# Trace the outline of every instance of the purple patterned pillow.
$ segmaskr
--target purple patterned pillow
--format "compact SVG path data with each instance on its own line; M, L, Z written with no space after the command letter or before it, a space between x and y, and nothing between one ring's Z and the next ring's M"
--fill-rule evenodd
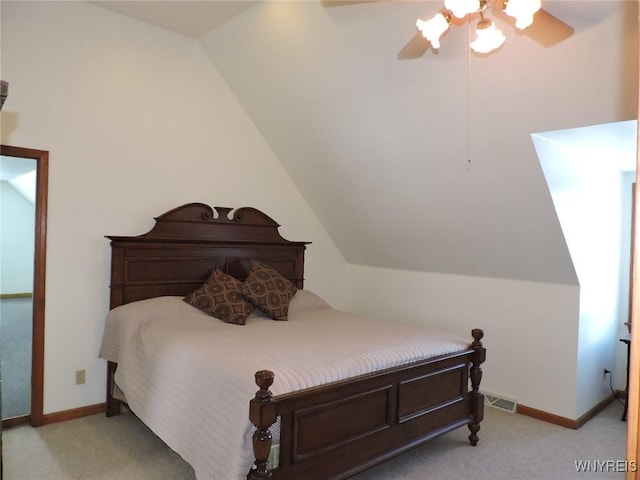
M185 302L199 309L212 316L222 320L225 322L240 325L244 325L248 316L255 308L244 299L240 287L243 283L231 276L226 274L218 269L214 269L211 273L208 279L201 287L184 298Z
M245 299L275 320L287 320L289 303L297 291L297 288L292 283L270 267L256 260L252 261L251 270L247 278L240 288Z

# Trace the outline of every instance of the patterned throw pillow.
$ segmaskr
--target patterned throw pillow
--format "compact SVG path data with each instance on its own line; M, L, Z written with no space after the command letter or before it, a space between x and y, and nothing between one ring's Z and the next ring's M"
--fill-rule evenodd
M201 287L184 298L185 302L199 309L212 316L222 320L225 322L240 325L244 325L248 316L255 308L244 299L240 287L242 283L238 280L231 276L226 274L218 269L214 269L211 273L208 279Z
M241 287L244 298L275 320L287 320L289 304L298 289L292 283L270 267L256 260L252 262L251 270L247 278Z

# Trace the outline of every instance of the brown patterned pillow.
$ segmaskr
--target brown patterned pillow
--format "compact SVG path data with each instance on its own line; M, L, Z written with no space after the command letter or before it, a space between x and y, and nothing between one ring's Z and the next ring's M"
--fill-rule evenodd
M240 288L245 299L275 320L287 320L289 303L298 289L292 283L270 267L256 260L252 261L251 270L247 278Z
M218 269L214 269L211 273L208 279L201 287L184 298L185 302L201 310L210 315L229 323L240 325L244 325L248 316L255 308L244 299L240 287L242 283L238 280L231 276L226 274Z

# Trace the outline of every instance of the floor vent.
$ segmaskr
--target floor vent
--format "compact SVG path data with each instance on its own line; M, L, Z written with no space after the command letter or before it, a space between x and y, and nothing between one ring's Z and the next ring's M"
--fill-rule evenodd
M517 408L517 401L503 397L498 396L494 394L484 392L485 404L491 407L495 408L511 413L515 413Z

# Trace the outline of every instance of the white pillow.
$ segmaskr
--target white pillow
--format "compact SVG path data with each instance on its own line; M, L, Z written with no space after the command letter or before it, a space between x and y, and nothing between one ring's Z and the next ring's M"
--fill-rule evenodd
M331 306L323 299L314 293L308 290L301 290L299 289L291 300L289 307L289 315L292 316L303 314L312 311L324 308L331 308Z

